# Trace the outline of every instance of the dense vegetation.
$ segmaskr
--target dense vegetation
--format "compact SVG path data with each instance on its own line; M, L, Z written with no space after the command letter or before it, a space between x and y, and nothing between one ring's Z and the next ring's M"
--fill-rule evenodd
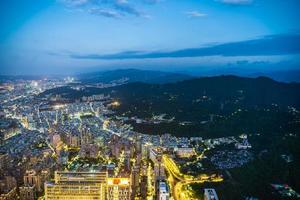
M169 118L175 117L174 121L170 123L150 124L137 124L133 122L132 125L139 131L154 134L170 133L177 135L186 135L193 136L197 135L213 137L212 136L232 135L239 134L243 132L265 132L269 133L287 131L295 132L300 130L300 124L296 122L299 118L299 114L290 112L286 107L291 106L300 107L300 84L289 84L279 83L267 78L259 78L255 79L234 77L235 76L222 76L220 77L195 79L174 84L156 85L152 85L140 83L134 83L118 87L111 93L115 98L119 98L121 102L121 106L116 109L118 114L128 116L136 116L145 119L149 119L154 115L166 113ZM179 122L190 122L184 125L180 125Z
M225 181L221 184L217 183L193 184L194 191L198 191L199 196L203 195L203 189L209 187L217 188L216 189L219 195L225 200L245 199L245 197L255 197L259 199L286 200L296 199L295 198L289 197L284 198L270 186L273 184L287 184L295 190L299 192L300 188L299 180L300 174L299 168L300 160L300 142L297 137L288 135L284 136L275 136L271 137L264 135L254 135L249 137L250 142L253 146L251 152L255 154L255 159L246 165L238 168L228 169L227 173L223 173L225 176ZM292 162L286 162L280 155L292 155ZM230 173L230 176L226 175Z

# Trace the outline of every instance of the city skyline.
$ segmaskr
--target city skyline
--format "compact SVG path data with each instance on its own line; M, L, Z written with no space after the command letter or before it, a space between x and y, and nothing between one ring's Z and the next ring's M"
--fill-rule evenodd
M0 200L206 200L300 200L300 25L300 0L0 0Z
M155 69L184 71L187 67L191 71L207 67L213 69L235 68L257 72L264 70L282 70L297 69L300 62L299 54L300 28L297 22L299 2L295 0L280 1L242 0L214 0L196 1L146 0L140 1L110 0L106 1L96 0L49 0L41 1L27 0L20 2L13 0L0 2L1 15L0 48L2 53L0 57L1 74L13 75L48 74L70 74L78 72L124 68Z

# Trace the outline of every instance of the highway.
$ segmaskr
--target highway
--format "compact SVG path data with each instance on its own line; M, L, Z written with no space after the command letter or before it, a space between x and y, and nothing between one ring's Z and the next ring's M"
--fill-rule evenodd
M183 186L194 183L215 182L219 182L223 181L223 178L219 176L213 175L209 176L205 174L201 174L197 177L189 176L191 175L186 175L181 173L180 170L172 158L171 158L167 155L163 155L163 163L164 161L165 168L168 172L170 177L168 179L169 184L171 188L172 194L175 200L186 200L190 198L185 194L183 190Z

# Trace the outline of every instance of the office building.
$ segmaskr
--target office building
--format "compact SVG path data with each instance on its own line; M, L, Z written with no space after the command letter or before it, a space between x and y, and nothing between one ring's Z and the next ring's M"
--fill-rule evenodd
M63 172L55 171L55 183L49 182L45 183L45 196L46 200L65 200L69 199L76 200L104 200L106 196L107 172Z

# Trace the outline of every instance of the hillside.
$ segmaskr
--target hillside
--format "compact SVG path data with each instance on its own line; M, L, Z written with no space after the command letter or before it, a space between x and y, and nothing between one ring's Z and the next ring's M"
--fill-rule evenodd
M121 102L121 106L114 108L118 115L143 119L147 123L137 123L133 120L129 121L137 131L153 134L171 133L177 135L204 136L214 136L235 135L244 132L253 133L264 132L270 134L277 134L290 131L293 132L299 131L299 112L296 112L292 107L299 109L300 105L300 84L292 83L280 83L264 77L254 78L245 78L233 76L220 76L218 77L213 77L193 79L175 83L165 84L151 84L136 82L123 85L116 87L104 89L87 88L86 90L73 92L69 89L63 88L45 92L44 94L63 94L64 97L71 98L77 98L81 96L87 96L99 93L106 93L117 99ZM175 118L170 122L163 121L159 123L152 123L154 117L165 113L168 119Z

